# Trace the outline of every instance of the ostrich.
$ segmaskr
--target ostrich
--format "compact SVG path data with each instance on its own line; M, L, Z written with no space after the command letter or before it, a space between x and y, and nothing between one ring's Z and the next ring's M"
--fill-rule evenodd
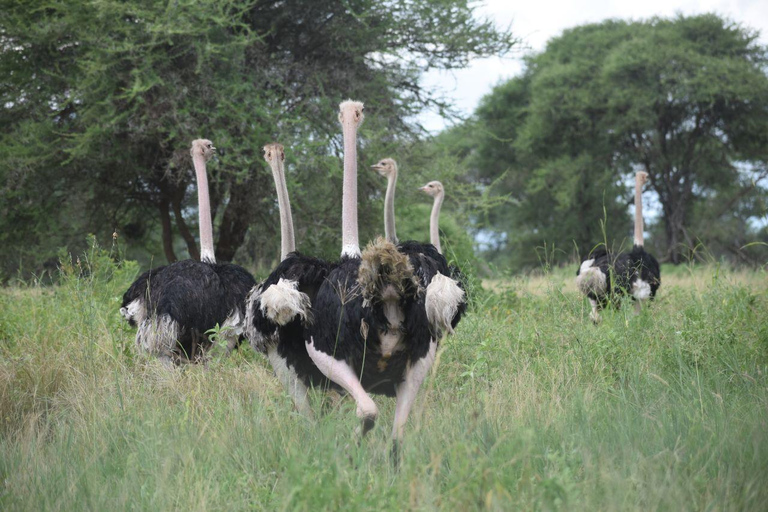
M264 156L271 168L277 192L281 227L281 262L266 280L252 288L247 298L245 325L246 335L255 351L266 354L278 378L289 392L299 412L307 416L312 416L307 394L309 385L327 384L327 380L310 359L304 343L304 328L312 319L310 306L330 268L330 263L295 252L295 243L292 218L283 165L285 155L283 146L279 144L269 144L264 147Z
M373 427L378 416L378 409L368 392L396 397L395 419L392 433L394 454L403 435L405 423L418 391L435 358L438 341L431 336L423 300L424 294L408 257L400 252L391 241L379 238L361 253L358 240L357 209L357 169L356 132L363 119L363 103L346 101L340 104L340 116L344 138L344 171L342 209L342 256L322 284L311 307L316 321L308 328L307 352L319 370L331 381L349 393L357 404L356 414L362 421L362 435Z
M385 235L388 240L398 245L398 250L409 257L410 262L419 278L421 286L426 289L425 305L429 321L434 335L439 338L445 332L452 333L466 309L465 293L462 283L462 277L457 267L449 266L441 251L438 227L440 209L444 198L443 186L440 182L434 181L419 189L435 198L430 219L430 245L414 241L398 242L395 225L394 199L399 167L394 159L386 158L373 165L372 169L387 179L384 213Z
M385 197L384 216L385 238L396 245L398 241L396 233L394 208L395 196L395 192L398 176L398 167L396 161L390 158L385 158L370 167L383 177L387 179L387 185Z
M132 324L138 324L136 343L139 349L156 356L167 364L197 359L197 348L207 349L211 344L205 333L219 324L223 336L226 340L228 353L236 347L243 330L245 296L255 283L254 278L244 269L234 264L217 264L214 257L212 227L206 170L206 163L216 151L210 140L199 139L192 142L191 153L197 177L201 252L201 261L185 260L152 270L141 275L124 295L121 313Z
M635 302L635 311L640 313L642 301L653 299L661 283L659 263L654 256L644 250L642 206L642 189L648 178L647 172L640 171L636 173L635 188L635 214L633 247L631 251L614 256L602 248L594 250L581 264L577 272L576 282L580 291L589 298L592 309L590 317L595 324L600 321L599 310L603 308L612 296L618 296L624 293L629 293Z
M426 295L427 313L430 319L430 323L436 326L438 332L447 332L452 333L466 309L464 277L459 268L453 264L445 268L440 268L427 288ZM442 255L439 233L439 217L444 197L444 187L440 181L432 181L419 189L434 199L430 219L430 241L438 253Z

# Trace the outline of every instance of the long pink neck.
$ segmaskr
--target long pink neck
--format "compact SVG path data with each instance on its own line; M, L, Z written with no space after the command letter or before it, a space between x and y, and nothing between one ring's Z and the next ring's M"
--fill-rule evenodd
M439 216L444 197L444 192L439 192L435 197L430 218L430 243L435 246L438 252L442 254L439 235Z
M281 232L281 260L285 260L288 254L295 251L295 241L294 232L290 202L288 194L283 162L279 156L270 162L277 193L280 214Z
M198 153L193 156L193 162L196 173L198 196L199 224L201 252L201 261L215 263L214 244L213 239L209 192L206 170L206 163L203 155Z
M395 199L395 192L397 180L397 170L395 169L388 177L388 181L385 198L385 207L384 216L385 234L386 238L391 242L396 244L398 242L396 232L394 207Z
M357 165L356 142L356 126L351 120L343 122L344 154L344 167L342 213L342 256L357 257L361 256L359 244L357 201Z
M643 247L644 242L644 238L643 234L644 230L642 200L642 193L643 181L640 175L636 176L635 197L635 212L634 235L634 246Z

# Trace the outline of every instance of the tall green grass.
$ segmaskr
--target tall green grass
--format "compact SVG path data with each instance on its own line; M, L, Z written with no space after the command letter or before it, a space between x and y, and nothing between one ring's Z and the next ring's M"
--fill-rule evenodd
M726 270L706 266L690 271L705 287L663 283L659 300L636 317L630 305L605 312L599 328L588 322L588 303L561 283L573 272L543 276L544 289L533 293L525 280L511 280L498 292L481 295L454 337L444 341L434 375L426 382L408 425L402 465L395 472L388 456L394 400L376 396L382 412L378 426L361 442L353 434L356 423L353 402L314 392L315 421L298 416L264 359L246 347L234 356L172 372L134 353L133 332L118 315L119 298L138 270L131 264L116 264L96 248L80 261L65 265L59 286L3 288L0 298L0 506L6 510L90 509L203 510L321 510L481 509L508 510L765 510L768 496L768 283L765 273L751 272L745 280Z

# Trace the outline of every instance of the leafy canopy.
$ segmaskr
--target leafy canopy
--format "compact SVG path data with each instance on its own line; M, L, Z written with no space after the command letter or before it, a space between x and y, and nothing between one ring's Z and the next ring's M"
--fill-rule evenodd
M301 250L316 253L336 252L340 199L339 130L336 113L339 101L351 97L367 102L362 158L378 149L411 142L420 131L412 116L426 108L444 109L449 105L421 85L420 75L428 69L461 67L474 57L507 52L515 42L510 34L473 15L474 6L465 1L423 0L408 2L336 1L172 0L168 1L54 0L43 3L31 1L4 2L0 28L0 107L1 138L0 253L5 276L22 268L37 268L62 245L75 250L89 231L103 239L115 229L130 246L129 254L147 261L150 257L171 259L193 253L196 242L196 204L188 148L192 138L211 138L221 150L218 160L209 166L218 258L240 258L268 265L278 254L274 186L259 148L275 139L285 144L289 158L289 181ZM364 231L379 225L379 216L363 210L361 222ZM372 192L372 182L363 183L363 194Z

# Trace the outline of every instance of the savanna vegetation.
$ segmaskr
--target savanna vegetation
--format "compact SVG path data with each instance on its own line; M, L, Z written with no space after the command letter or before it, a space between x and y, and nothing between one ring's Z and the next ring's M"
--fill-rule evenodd
M663 268L665 282L658 299L638 316L630 305L605 312L599 328L587 320L589 306L572 287L572 272L558 271L486 283L487 292L473 291L476 303L453 337L446 340L409 423L399 472L390 463L390 431L394 400L378 397L383 419L362 442L355 437L354 402L313 391L314 422L298 415L265 359L244 347L232 357L169 372L156 361L138 356L132 346L134 334L116 313L119 297L137 271L135 262L114 263L114 255L94 249L73 261L65 260L61 285L6 288L0 294L0 506L6 510L76 509L217 510L468 510L484 508L498 510L762 510L768 498L768 278L764 271L735 270L718 265Z

